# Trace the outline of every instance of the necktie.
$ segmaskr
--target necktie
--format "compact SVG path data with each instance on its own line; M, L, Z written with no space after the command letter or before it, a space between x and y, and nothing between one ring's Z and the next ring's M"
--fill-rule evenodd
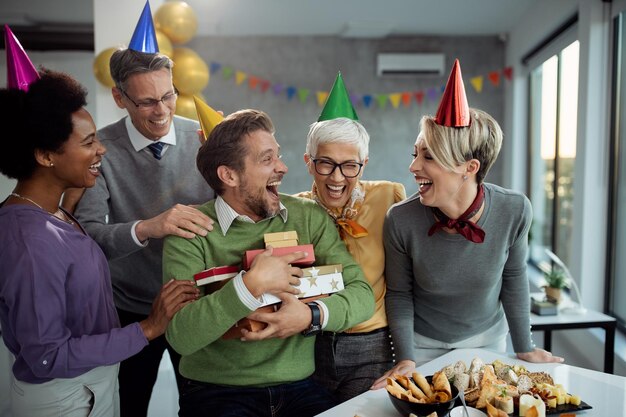
M164 146L164 142L155 142L147 146L157 160L161 160L161 154Z
M428 236L432 236L438 229L446 227L447 228L454 229L468 240L475 243L483 243L485 235L484 230L474 223L469 220L479 211L484 201L484 189L482 184L481 184L475 199L468 209L457 219L450 219L442 212L437 208L433 208L433 211L439 220L432 226L428 232Z

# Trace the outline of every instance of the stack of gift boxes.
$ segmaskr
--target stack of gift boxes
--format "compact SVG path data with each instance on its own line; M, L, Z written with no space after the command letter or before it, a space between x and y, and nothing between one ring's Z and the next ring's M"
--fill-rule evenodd
M280 256L298 251L305 252L307 256L291 264L302 268L303 275L300 279L300 284L298 288L301 292L297 297L303 302L308 302L328 295L344 289L342 273L342 265L311 266L315 263L314 249L312 244L298 245L298 237L295 231L264 234L265 246L273 246L273 256ZM197 286L206 286L206 292L210 294L218 290L240 272L239 266L219 266L202 271L194 276ZM238 322L221 337L225 339L229 339L241 337L240 329L244 328L254 332L264 329L268 324L258 321L245 318ZM256 311L267 312L276 311L280 306L281 300L273 294L265 293L258 299L263 305ZM263 249L245 251L243 259L243 269L248 270L256 256L264 251Z

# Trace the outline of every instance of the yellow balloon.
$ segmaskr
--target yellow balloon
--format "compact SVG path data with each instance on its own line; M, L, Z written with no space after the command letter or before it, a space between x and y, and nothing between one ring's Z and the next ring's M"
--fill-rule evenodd
M112 47L104 50L99 53L95 58L93 64L93 71L94 75L98 81L106 87L112 87L115 85L110 72L109 62L112 55L118 48Z
M198 24L196 14L188 4L183 1L173 1L164 3L157 11L154 17L157 30L161 30L175 44L182 44L188 42L196 33Z
M173 46L169 38L161 31L155 30L156 37L159 48L160 53L167 56L171 58L173 55Z
M176 109L175 113L177 115L195 120L198 120L198 118L194 100L192 95L180 94L177 99L176 105Z
M174 66L172 70L173 78L173 83L182 94L192 95L204 89L207 85L209 81L209 70L207 65L197 53L190 49L185 47L174 48L172 60L174 61Z

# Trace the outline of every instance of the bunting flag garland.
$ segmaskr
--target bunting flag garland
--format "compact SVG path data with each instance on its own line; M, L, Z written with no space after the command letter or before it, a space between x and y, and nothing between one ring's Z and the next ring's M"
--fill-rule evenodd
M236 81L236 85L240 85L244 82L247 77L247 74L241 71L236 71L235 76Z
M432 101L437 102L439 98L440 94L437 89L433 87L434 88L429 88L427 91L427 96L430 101Z
M392 104L393 108L396 109L399 107L401 98L402 98L402 94L400 93L389 94L389 99Z
M503 74L508 81L510 81L512 80L512 76L513 68L511 67L507 67L503 69Z
M248 79L248 82L249 88L253 90L256 89L257 85L259 84L259 80L258 78L254 76L250 76Z
M211 75L221 72L223 81L228 81L232 79L237 86L247 86L248 90L264 93L271 89L274 96L285 96L289 102L295 98L302 104L313 102L319 107L323 107L329 95L329 91L319 90L286 84L279 82L273 82L258 75L245 72L219 62L212 61L209 66ZM349 97L354 107L360 106L371 109L374 103L378 109L385 110L389 101L391 109L408 108L412 105L422 106L426 101L434 104L438 103L445 88L445 84L424 88L418 91L407 91L384 93L350 93ZM475 92L481 94L484 89L484 82L485 78L489 79L489 84L496 88L502 84L500 80L513 81L513 68L509 66L502 69L491 71L485 74L468 78Z
M488 75L489 79L492 83L495 86L499 86L500 80L500 73L495 71L494 72L490 72Z
M470 79L470 82L476 91L476 92L480 93L482 92L483 84L483 78L482 76L478 76Z
M402 103L404 107L409 107L411 102L411 94L408 92L403 92L401 95L401 97Z
M311 90L307 89L298 89L298 97L301 103L305 103Z
M388 97L386 94L376 94L375 97L377 103L380 109L385 109Z
M420 105L421 107L424 97L424 92L420 91L414 93L416 101L417 101L418 105Z
M280 95L282 92L284 88L282 84L278 83L279 84L274 84L273 91L275 95Z
M318 91L316 94L318 106L322 107L326 101L327 98L329 94L329 92L322 91Z
M231 78L233 74L234 70L232 67L224 67L222 71L223 76L224 80L227 80Z
M268 80L260 80L260 88L261 92L265 93L269 88L271 84Z
M222 67L220 63L215 62L211 62L210 65L210 74L212 75L219 71L221 68Z

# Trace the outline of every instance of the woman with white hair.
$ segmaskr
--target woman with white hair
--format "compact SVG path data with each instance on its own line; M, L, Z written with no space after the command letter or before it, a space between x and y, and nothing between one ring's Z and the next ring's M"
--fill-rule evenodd
M334 219L340 234L349 251L361 267L374 292L376 307L374 315L368 320L342 333L323 332L316 337L316 368L314 379L329 389L337 401L342 402L369 389L377 378L393 365L393 348L385 311L385 259L382 235L385 215L390 206L406 198L403 184L386 181L362 181L363 171L369 160L369 134L357 120L339 74L319 121L312 124L309 131L304 160L314 181L311 190L298 195L315 200ZM329 111L340 100L349 111ZM336 117L345 114L351 117Z

